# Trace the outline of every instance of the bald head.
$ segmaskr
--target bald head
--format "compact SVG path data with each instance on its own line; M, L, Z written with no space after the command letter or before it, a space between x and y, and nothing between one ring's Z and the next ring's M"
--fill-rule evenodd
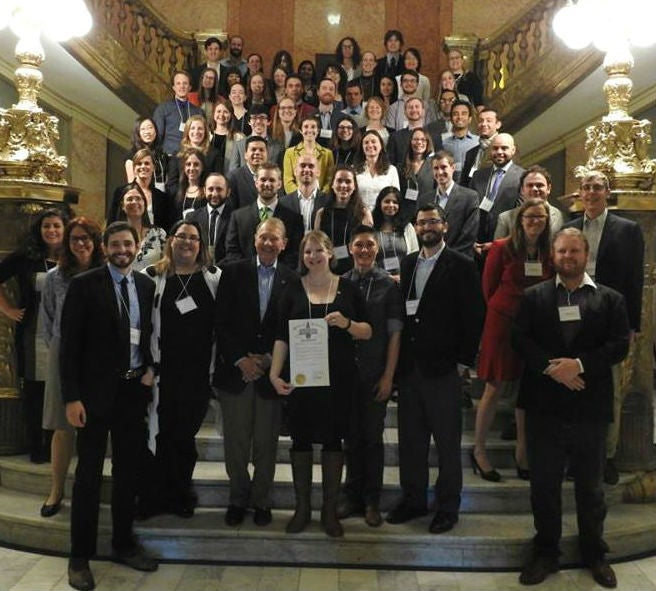
M506 133L500 133L493 138L490 149L492 160L497 167L503 167L510 162L515 154L516 150L513 136Z

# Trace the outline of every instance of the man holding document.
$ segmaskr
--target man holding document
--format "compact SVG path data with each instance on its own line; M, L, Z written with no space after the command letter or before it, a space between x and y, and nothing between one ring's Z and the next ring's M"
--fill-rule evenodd
M336 515L343 462L342 440L347 431L349 410L358 383L353 341L370 339L371 327L365 320L365 301L359 290L352 283L333 274L330 269L330 261L334 258L333 245L323 232L311 231L305 235L300 246L301 284L289 287L282 299L270 373L271 382L279 395L289 396L289 423L292 440L291 457L297 510L285 529L289 533L300 533L310 521L310 498L312 479L312 443L322 443L322 467L323 501L321 522L325 532L334 538L344 534ZM289 356L289 373L284 369Z

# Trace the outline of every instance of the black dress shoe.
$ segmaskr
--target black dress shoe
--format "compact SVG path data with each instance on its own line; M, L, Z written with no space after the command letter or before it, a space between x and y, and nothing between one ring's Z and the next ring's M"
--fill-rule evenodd
M619 481L619 474L614 462L614 458L607 458L605 465L603 479L605 484L612 485L617 485Z
M402 502L389 512L386 518L386 521L391 524L400 524L416 518L425 516L427 513L427 508L422 508L414 507Z
M365 515L364 519L366 524L371 527L379 527L383 524L383 519L379 509L377 505L367 505L365 509Z
M266 526L270 524L272 520L272 513L270 508L263 508L255 507L253 518L253 522L258 526L262 527Z
M69 585L74 588L80 591L92 591L95 587L95 583L88 561L79 559L69 559L68 571Z
M535 585L541 583L546 579L548 575L559 571L559 566L557 558L540 555L534 555L528 563L523 568L519 578L519 582L524 585Z
M227 526L234 527L240 525L244 520L246 512L245 508L233 505L229 505L225 517L225 522Z
M63 498L63 493L59 498L54 504L50 504L44 503L40 510L40 515L45 518L51 517L55 515L60 511L61 507L61 503Z
M481 478L485 480L493 482L497 482L501 481L501 475L496 469L492 469L488 471L484 471L480 466L477 461L475 457L474 451L470 451L470 458L472 470L474 474L480 473Z
M590 566L590 571L595 582L601 586L607 588L615 588L617 585L617 580L613 569L605 560L600 559Z
M148 554L143 547L137 545L135 548L125 551L114 550L111 558L114 562L128 566L136 570L144 572L155 572L158 568L158 563L156 559Z
M440 511L438 511L435 515L429 527L429 532L435 534L440 534L451 530L458 521L458 515L456 514Z

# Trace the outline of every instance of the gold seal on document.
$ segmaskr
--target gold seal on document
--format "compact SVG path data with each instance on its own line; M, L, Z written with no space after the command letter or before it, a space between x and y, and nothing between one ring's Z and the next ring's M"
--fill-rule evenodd
M306 378L305 374L302 374L300 373L295 376L295 382L297 385L301 385L305 384L306 380Z

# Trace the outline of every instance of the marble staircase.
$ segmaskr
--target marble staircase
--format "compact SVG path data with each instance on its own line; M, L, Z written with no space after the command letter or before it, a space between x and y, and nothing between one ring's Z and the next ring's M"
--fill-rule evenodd
M289 438L281 437L274 495L274 520L268 528L257 528L249 516L239 528L226 527L223 518L228 499L228 481L223 462L222 436L216 430L216 417L212 409L197 437L200 458L193 478L199 497L199 507L194 517L187 519L167 515L136 523L136 528L145 545L164 560L239 564L302 565L390 568L516 569L525 561L533 532L528 483L516 478L513 460L513 442L502 441L497 434L510 410L501 408L489 444L491 462L501 470L503 481L491 484L472 474L468 455L473 443L473 411L464 409L463 461L464 483L460 521L452 531L438 537L427 532L431 516L395 526L385 524L379 529L368 528L361 518L344 519L345 537L337 540L328 538L317 523L321 500L320 467L316 457L313 490L313 524L300 535L285 535L284 527L293 510L293 491L289 461ZM52 553L66 553L69 542L70 503L66 500L60 514L48 520L39 517L39 509L49 488L49 465L31 465L26 456L0 457L0 543ZM606 488L609 512L606 524L606 538L611 548L610 560L616 560L656 551L656 506L622 503L623 485L632 478L626 474L619 486ZM392 507L399 495L396 417L396 405L390 405L385 433L386 466L381 506L384 511ZM578 559L572 482L564 482L563 564L576 564ZM100 523L99 554L108 556L110 536L109 488L111 460L105 462ZM72 486L73 465L67 487L67 500ZM436 464L436 451L431 450L431 464ZM431 482L436 475L436 469L431 467Z

